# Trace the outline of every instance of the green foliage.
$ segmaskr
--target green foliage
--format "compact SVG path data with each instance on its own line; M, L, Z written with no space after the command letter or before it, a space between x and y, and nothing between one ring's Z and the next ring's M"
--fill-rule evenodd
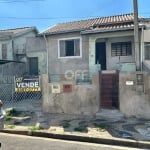
M15 116L19 116L21 113L21 112L14 109L10 109L12 110L7 110L6 112L6 116L11 116L11 117Z
M29 127L29 130L36 131L36 130L40 130L44 129L40 126L33 126Z
M9 121L13 118L10 116L9 117L6 113L5 120L5 121Z
M8 128L13 129L17 126L14 125L8 125Z

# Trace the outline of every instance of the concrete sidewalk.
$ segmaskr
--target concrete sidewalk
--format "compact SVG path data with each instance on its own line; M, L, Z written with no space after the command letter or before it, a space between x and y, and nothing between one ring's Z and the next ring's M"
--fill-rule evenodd
M135 117L129 118L124 117L119 119L120 120L114 119L110 119L98 118L95 116L85 116L69 115L61 114L63 115L55 114L44 114L40 111L36 112L23 112L17 116L13 116L10 120L6 121L5 128L2 132L8 133L19 134L44 137L61 139L77 141L96 143L126 146L140 148L150 149L150 120L141 119L133 118Z

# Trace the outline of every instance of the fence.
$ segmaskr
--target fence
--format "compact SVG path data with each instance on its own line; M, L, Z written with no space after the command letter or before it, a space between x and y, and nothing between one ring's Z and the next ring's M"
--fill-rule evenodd
M19 81L17 84L15 80L16 79L15 76L2 76L1 74L0 79L0 98L3 102L4 104L4 108L8 108L12 107L23 110L30 110L39 107L41 103L41 98L42 94L41 93L41 89L39 90L33 90L35 89L34 87L30 88L25 87L25 83L27 85L33 81L32 79L34 79L31 76L29 81L26 80L24 84L22 81ZM16 87L16 83L18 86L19 87ZM25 77L21 78L24 79L24 78ZM40 84L39 87L40 89ZM28 78L29 80L29 77Z

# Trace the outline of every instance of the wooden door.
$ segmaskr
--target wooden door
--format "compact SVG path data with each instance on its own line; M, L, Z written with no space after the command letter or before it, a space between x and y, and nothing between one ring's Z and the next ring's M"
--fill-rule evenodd
M100 85L101 88L100 89L101 102L99 103L101 103L101 107L103 108L110 109L118 109L119 107L119 95L118 97L119 91L118 93L119 89L119 78L118 73L113 73L109 74L101 74L100 77L101 84Z

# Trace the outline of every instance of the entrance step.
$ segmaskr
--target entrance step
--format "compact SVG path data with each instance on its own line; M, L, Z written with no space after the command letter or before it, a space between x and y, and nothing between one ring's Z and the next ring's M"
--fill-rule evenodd
M103 74L112 74L118 72L115 70L104 70L100 72Z
M96 119L106 119L116 121L120 120L124 118L124 116L119 110L113 109L114 110L106 109L101 109L100 111L96 113Z

